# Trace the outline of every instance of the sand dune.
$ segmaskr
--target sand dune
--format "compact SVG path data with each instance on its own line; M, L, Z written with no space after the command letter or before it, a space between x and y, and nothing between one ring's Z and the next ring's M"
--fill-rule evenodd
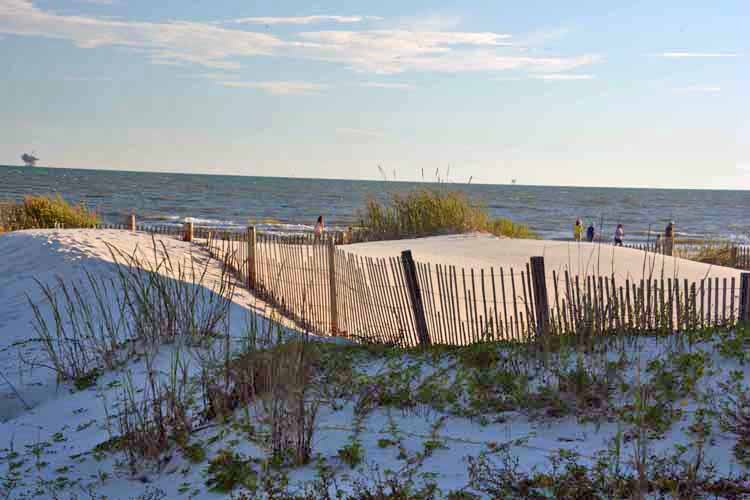
M397 255L406 248L411 250L416 261L452 265L459 267L479 269L493 267L502 267L523 270L532 256L545 256L546 272L568 270L571 274L615 276L618 280L642 278L651 275L655 278L660 277L663 269L664 278L677 276L682 280L696 281L706 277L731 278L740 276L740 271L730 268L714 266L678 258L647 254L639 250L615 247L610 245L546 240L529 240L498 238L487 234L476 233L464 235L452 235L415 239L364 243L347 246L347 250L363 256L374 257L387 257Z

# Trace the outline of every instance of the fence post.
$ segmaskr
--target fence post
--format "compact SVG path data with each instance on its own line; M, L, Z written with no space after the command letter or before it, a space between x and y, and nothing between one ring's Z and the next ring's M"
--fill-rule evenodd
M740 286L739 321L750 321L750 273L745 272L741 273Z
M406 250L402 252L402 261L410 299L413 309L417 334L420 345L426 346L431 344L427 326L422 297L417 276L416 267L410 250Z
M549 308L545 274L544 257L539 256L530 258L530 267L532 276L533 292L533 296L537 335L539 337L546 336L549 332L550 321L549 320Z
M129 225L130 231L136 231L136 218L135 214L131 214L129 217Z
M332 335L336 335L339 333L338 322L337 298L336 291L335 266L335 252L336 250L334 238L329 238L327 245L329 280L330 318L331 322L330 326Z
M735 244L731 247L731 251L732 267L738 268L738 248Z
M194 227L193 222L187 222L185 226L185 232L184 241L188 242L192 242L193 238L194 231Z
M247 285L250 290L254 290L256 287L256 230L254 226L249 226L247 229L247 256L248 254L247 271L248 281Z

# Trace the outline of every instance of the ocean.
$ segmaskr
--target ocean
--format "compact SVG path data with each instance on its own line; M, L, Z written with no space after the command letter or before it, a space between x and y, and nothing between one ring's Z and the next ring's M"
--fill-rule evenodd
M95 210L106 223L124 223L126 216L134 210L140 223L166 225L192 221L198 225L237 230L252 223L262 230L287 233L310 230L319 215L323 215L328 227L345 227L356 223L358 209L362 208L369 196L386 200L390 194L418 187L437 187L463 190L468 196L482 202L493 216L502 216L527 225L545 239L570 239L573 221L580 216L586 225L593 221L605 236L609 237L618 222L624 224L627 242L647 240L650 231L662 231L670 219L675 221L678 234L683 237L710 238L748 242L750 234L750 193L745 191L686 190L498 185L437 184L388 181L370 181L153 173L82 169L7 167L0 166L0 200L19 200L28 194L59 194L68 201L84 203Z

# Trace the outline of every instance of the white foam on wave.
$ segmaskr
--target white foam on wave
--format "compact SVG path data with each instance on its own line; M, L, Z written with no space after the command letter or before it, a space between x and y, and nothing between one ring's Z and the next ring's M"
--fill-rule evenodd
M178 226L190 222L196 225L201 226L222 229L234 229L243 227L243 225L230 221L214 219L208 219L196 217L185 217L168 215L159 217L154 221L148 221L144 223L148 226L158 226L162 225L171 226Z
M255 225L256 229L263 231L276 232L288 232L292 233L307 232L313 231L314 227L309 225L301 224L275 223L261 223Z
M213 226L221 227L222 226L238 226L240 225L230 221L226 221L214 219L206 219L195 217L185 217L182 221L186 223L189 222L200 225Z
M160 216L155 220L144 222L148 226L157 226L161 225L172 226L178 226L190 222L198 226L210 228L236 231L246 227L252 225L259 231L276 234L285 235L289 235L309 233L314 230L314 226L305 224L297 224L278 222L265 222L253 224L249 223L243 224L231 221L215 219L195 217L185 217L170 215ZM326 231L337 231L343 229L337 226L327 226Z

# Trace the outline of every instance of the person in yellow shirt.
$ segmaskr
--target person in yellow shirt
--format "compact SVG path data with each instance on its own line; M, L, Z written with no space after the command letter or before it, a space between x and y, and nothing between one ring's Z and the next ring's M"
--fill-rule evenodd
M582 222L580 218L578 218L575 223L573 228L573 232L574 240L578 242L580 242L582 237L583 231L583 226Z

